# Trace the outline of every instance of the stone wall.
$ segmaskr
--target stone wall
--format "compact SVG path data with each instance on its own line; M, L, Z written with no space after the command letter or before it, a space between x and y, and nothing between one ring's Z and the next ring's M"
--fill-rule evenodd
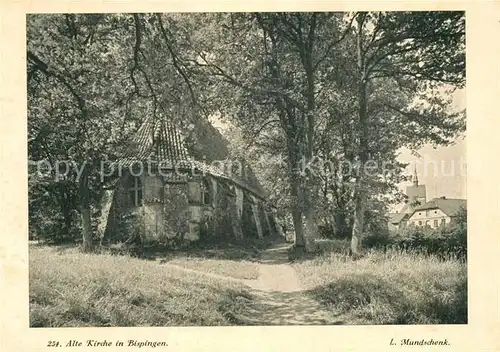
M142 206L133 206L133 193L129 192L133 184L133 177L126 174L117 181L111 206L108 205L108 218L105 235L108 242L123 241L137 232L144 241L159 241L165 243L191 242L199 240L208 241L225 241L231 239L241 239L245 237L260 238L269 236L275 232L268 215L263 206L262 201L230 181L210 176L206 177L210 188L210 204L202 204L201 187L202 178L191 179L184 182L172 182L159 176L145 175L141 177L142 189Z

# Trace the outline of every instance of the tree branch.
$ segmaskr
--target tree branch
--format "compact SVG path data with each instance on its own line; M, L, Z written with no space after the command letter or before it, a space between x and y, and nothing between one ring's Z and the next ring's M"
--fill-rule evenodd
M255 138L259 135L266 126L272 123L278 123L282 122L278 119L274 119L266 122L258 128L258 129L253 135L250 139L250 141L247 145L245 149L247 149L251 147L254 143L255 142Z
M32 52L28 49L27 54L28 59L32 62L36 68L48 76L53 77L65 86L70 92L72 96L76 99L78 106L81 110L85 110L85 101L74 89L65 78L54 70L53 70L44 62Z
M191 97L194 103L198 102L197 101L197 100L190 82L186 74L182 68L181 68L176 55L173 49L169 40L160 14L156 14L160 27L161 32L168 49L169 52L172 58L172 61L174 66L178 72L183 78L190 92Z

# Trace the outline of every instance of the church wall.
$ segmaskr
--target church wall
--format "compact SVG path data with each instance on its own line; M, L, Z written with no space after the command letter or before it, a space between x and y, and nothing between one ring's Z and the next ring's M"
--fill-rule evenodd
M235 205L237 213L238 219L241 219L243 211L244 192L241 188L237 187L235 187Z
M264 208L264 207L260 201L259 203L259 214L260 222L262 226L262 233L264 237L268 237L271 236L272 230L269 221L269 219Z
M189 204L189 188L187 183L168 183L163 186L163 191L162 198L163 202L162 206L163 226L164 226L162 235L165 240L170 240L174 239L180 242L187 240L190 235L190 227L189 222L192 215L192 210Z
M143 191L143 195L142 208L144 215L145 236L146 240L157 240L161 238L165 231L163 221L163 204L161 203L162 195L162 181L157 175L145 175L142 177Z
M142 204L134 207L131 187L134 178L126 172L123 177L117 181L112 197L106 228L106 237L109 242L117 242L124 241L134 233L139 234L143 241L157 241L169 243L173 241L182 241L187 243L200 240L202 236L209 236L216 240L242 239L244 237L260 238L274 233L269 215L265 210L261 200L255 197L247 191L226 180L211 176L206 176L210 187L210 204L202 204L203 199L200 185L202 179L198 178L183 182L178 181L169 183L169 178L153 175L145 175L141 176L142 192Z
M242 211L242 218L241 222L244 236L250 238L258 238L258 231L253 212L253 205L251 197L246 193L244 193Z
M129 217L135 217L131 212L131 204L128 192L128 184L131 178L127 172L122 177L117 180L114 186L113 195L107 219L103 236L103 243L114 243L124 241L128 238L128 227ZM104 204L100 205L104 207Z
M224 241L228 240L234 233L231 223L231 205L233 196L233 192L229 184L224 180L212 177L210 177L212 186L211 189L210 200L210 204L203 206L203 217L201 221L202 229L202 233L200 237L202 241L210 242L219 240ZM216 189L216 193L214 193L214 189ZM214 182L217 185L214 187Z

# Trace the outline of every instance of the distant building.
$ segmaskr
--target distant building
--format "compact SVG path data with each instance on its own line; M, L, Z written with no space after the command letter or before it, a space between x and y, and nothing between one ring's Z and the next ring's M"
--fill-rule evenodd
M391 232L396 232L405 228L406 227L406 223L409 217L409 214L405 213L390 213L389 216L389 222L388 227Z
M414 172L412 179L412 185L407 187L406 192L407 199L402 209L398 212L389 214L389 222L388 226L390 231L396 231L404 229L407 225L407 221L413 213L416 208L426 203L426 185L419 185L417 171L415 165Z
M409 212L413 208L419 205L423 205L426 201L426 185L419 185L417 171L415 165L414 172L412 179L413 184L406 189L406 194L408 198L407 202L403 208L401 212Z
M428 226L432 228L436 228L453 223L457 215L462 208L466 209L466 199L453 199L444 197L444 196L432 199L428 203L426 200L426 189L425 185L419 185L416 167L412 179L413 185L408 187L406 193L408 199L400 212L389 214L389 230L396 232L405 228L409 225L420 226Z
M435 198L419 207L415 209L408 219L408 223L417 226L428 226L432 228L436 228L453 223L453 222L461 209L466 209L467 204L465 199L449 199L445 197L438 198Z

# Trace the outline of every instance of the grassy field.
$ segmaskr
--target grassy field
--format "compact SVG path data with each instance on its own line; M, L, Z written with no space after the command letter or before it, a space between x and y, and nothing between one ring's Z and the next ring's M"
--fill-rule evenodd
M454 324L467 322L467 279L466 264L454 260L440 261L432 257L396 252L371 252L365 257L354 262L344 255L333 253L325 254L312 260L295 263L294 266L302 282L310 289L309 294L330 310L343 313L352 324Z
M74 247L54 247L30 245L30 327L114 326L186 326L243 325L257 314L270 315L271 311L252 311L252 307L261 303L255 291L232 279L257 279L259 266L256 253L240 250L216 249L186 253L171 253L155 260L139 259L125 255L97 254L84 254ZM371 252L359 260L351 260L340 243L322 244L323 254L298 259L292 264L305 291L300 293L319 302L319 306L337 316L345 324L451 324L467 322L467 279L466 264L453 260L441 261L433 257L391 251L385 252ZM273 313L290 315L299 314L298 307L287 301L277 292L272 305L266 306L271 310L281 304L282 311ZM229 279L220 279L203 273L218 274Z
M191 257L185 256L187 257L180 256L168 261L168 263L186 268L200 271L223 276L226 276L238 279L257 279L259 274L258 268L256 264L248 261L235 261L216 259L210 259Z
M227 325L239 324L234 318L250 296L244 287L228 280L218 280L201 275L194 274L160 264L156 261L147 261L129 257L80 253L76 248L63 250L52 247L30 246L30 327L120 326Z

